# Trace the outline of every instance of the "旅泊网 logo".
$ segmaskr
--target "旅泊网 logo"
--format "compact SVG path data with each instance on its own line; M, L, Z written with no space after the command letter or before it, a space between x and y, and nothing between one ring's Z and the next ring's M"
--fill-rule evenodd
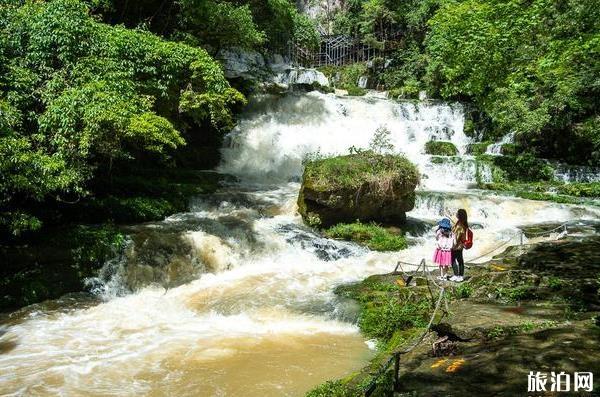
M572 375L568 373L562 372L557 373L553 371L549 373L531 371L528 375L528 392L543 392L547 391L556 392L589 392L593 391L593 372L576 372Z

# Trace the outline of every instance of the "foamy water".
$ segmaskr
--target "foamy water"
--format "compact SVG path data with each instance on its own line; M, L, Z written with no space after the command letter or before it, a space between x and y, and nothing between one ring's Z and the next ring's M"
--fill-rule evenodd
M171 216L164 221L133 228L128 255L110 264L95 282L104 302L56 312L43 307L26 309L11 315L0 338L0 395L78 395L299 396L315 385L360 369L374 353L353 323L355 307L332 294L337 285L392 270L397 260L418 263L423 257L429 260L434 245L432 232L410 234L411 247L399 253L375 253L354 244L326 239L304 226L295 209L303 158L309 153L340 154L352 147L366 148L378 126L386 126L397 152L405 153L425 175L410 217L424 224L424 230L445 214L465 207L475 228L475 246L464 254L467 260L491 251L501 242L519 243L519 227L544 222L596 219L600 213L594 208L523 200L467 189L476 180L471 158L463 155L451 164L435 164L423 149L429 139L451 140L463 154L469 141L462 131L463 115L461 105L400 103L374 98L344 98L314 93L277 98L267 97L255 100L229 140L220 170L239 176L240 184L223 188L219 193L195 199L189 212ZM167 269L161 272L143 261L160 256ZM192 280L173 284L183 273ZM158 239L164 246L149 249ZM480 262L499 252L490 252Z

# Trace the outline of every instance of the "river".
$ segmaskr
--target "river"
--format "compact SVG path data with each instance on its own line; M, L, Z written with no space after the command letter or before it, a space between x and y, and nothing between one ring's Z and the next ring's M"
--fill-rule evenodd
M235 130L228 137L219 171L237 176L239 182L227 185L215 194L194 198L189 212L173 215L163 221L131 227L127 254L108 263L99 278L90 281L97 298L76 295L22 309L5 317L0 332L0 395L129 396L300 396L317 384L358 370L374 356L373 345L360 334L356 323L356 306L333 295L334 286L358 280L372 274L391 271L398 259L412 263L431 256L433 249L431 226L443 213L466 207L475 230L475 246L466 253L466 260L485 254L502 242L519 243L519 228L531 224L597 219L600 211L590 207L524 200L472 189L477 171L485 179L486 169L477 170L473 159L465 153L470 140L463 133L464 113L460 104L392 102L375 96L356 98L313 93L254 97ZM409 212L409 248L399 253L374 253L350 243L324 239L303 225L295 210L303 159L310 153L332 154L348 152L349 147L366 148L377 127L386 126L396 150L415 162L423 175L414 211ZM430 139L450 140L459 148L460 158L440 165L424 154L425 143ZM483 262L497 251L478 259Z

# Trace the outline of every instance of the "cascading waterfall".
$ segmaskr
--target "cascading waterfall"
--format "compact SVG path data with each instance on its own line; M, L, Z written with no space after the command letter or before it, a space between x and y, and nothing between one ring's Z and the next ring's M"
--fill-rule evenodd
M430 156L424 156L424 144L430 140L444 140L453 142L461 154L465 153L469 140L463 132L464 116L461 104L439 104L403 102L399 103L374 97L360 98L342 98L313 92L305 95L289 95L283 98L266 95L256 99L248 118L242 119L236 129L229 137L229 147L223 150L224 161L219 170L239 176L244 180L263 181L288 181L301 176L303 159L312 152L324 155L347 154L350 147L367 148L374 133L380 127L386 127L390 132L391 144L427 172L423 187L429 189L442 189L464 187L469 183L475 182L475 171L473 166L465 166L459 162L440 165L431 162ZM447 171L452 168L461 170L458 178L448 178Z
M359 280L371 274L390 271L398 258L411 262L430 257L433 247L431 224L446 213L465 207L476 229L476 244L466 255L467 260L488 251L505 239L519 240L516 233L522 225L599 217L594 208L521 200L468 189L478 173L471 157L463 155L469 141L463 132L463 112L460 104L400 103L372 97L344 98L316 93L254 98L235 131L230 134L219 171L235 174L241 182L195 200L189 212L173 215L162 222L131 227L131 244L126 255L95 282L107 301L77 305L57 303L27 307L7 318L0 333L0 346L9 346L0 356L0 395L114 395L299 396L320 382L345 375L362 367L373 354L354 325L355 308L332 293L336 285ZM303 225L295 207L303 159L312 153L331 154L347 153L350 147L366 148L377 127L386 126L396 151L403 153L418 165L424 176L410 221L421 226L410 234L411 247L399 253L375 253L351 243L325 239ZM450 140L462 155L442 163L423 153L425 143L431 139Z
M560 181L567 183L576 182L600 182L600 167L586 166L577 166L562 164L557 164L555 170L555 178Z
M486 149L486 154L495 155L501 155L502 153L502 149L503 145L507 144L512 143L514 142L515 132L511 132L502 137L500 141L489 145Z

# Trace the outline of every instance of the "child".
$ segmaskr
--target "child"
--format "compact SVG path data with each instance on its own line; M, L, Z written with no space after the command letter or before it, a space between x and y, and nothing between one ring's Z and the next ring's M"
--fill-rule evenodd
M451 264L452 261L451 252L454 242L454 238L451 229L452 227L449 219L445 218L438 222L438 228L436 231L436 249L433 256L433 262L439 265L440 271L440 276L437 278L441 280L446 280L446 271Z

